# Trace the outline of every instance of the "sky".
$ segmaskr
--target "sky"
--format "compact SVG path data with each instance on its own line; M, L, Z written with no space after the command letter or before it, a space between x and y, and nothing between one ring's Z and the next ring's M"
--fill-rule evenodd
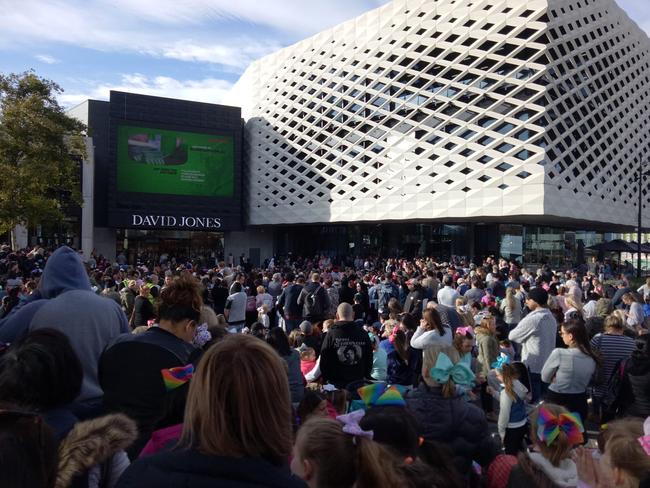
M256 59L386 3L388 0L37 0L0 0L0 74L17 73L32 69L39 75L55 81L66 91L58 97L62 105L71 107L89 98L107 101L110 89L216 103L222 99L250 63ZM618 0L619 5L650 35L650 11L646 0Z

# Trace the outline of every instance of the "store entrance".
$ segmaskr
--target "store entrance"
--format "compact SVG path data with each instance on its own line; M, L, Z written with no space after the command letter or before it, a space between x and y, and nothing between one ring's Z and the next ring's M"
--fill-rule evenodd
M144 263L153 261L158 262L163 254L183 261L189 258L203 260L211 266L216 261L224 260L224 234L211 232L167 231L155 231L124 229L118 229L117 234L117 251L123 253L127 258L129 264Z

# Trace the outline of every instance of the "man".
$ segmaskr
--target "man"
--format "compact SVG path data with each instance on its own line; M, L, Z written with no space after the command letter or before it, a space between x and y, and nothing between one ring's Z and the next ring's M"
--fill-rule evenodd
M624 295L633 291L626 285L624 281L620 280L616 282L616 291L612 298L612 305L614 309L619 308L624 308L625 304L624 304L622 299Z
M247 296L240 282L235 282L231 287L229 296L226 301L224 309L224 315L228 322L228 328L231 333L240 333L246 324L246 312Z
M412 314L417 318L421 318L422 312L422 303L425 297L421 286L418 279L412 279L407 282L407 284L409 291L403 307L404 312Z
M547 308L548 292L539 286L530 290L526 301L526 305L530 311L508 335L509 340L522 345L522 362L528 367L531 385L532 403L539 402L546 387L541 382L541 372L544 364L555 347L557 332L557 323L551 311Z
M485 294L484 290L480 287L480 283L481 283L479 278L475 277L471 279L471 288L465 292L464 297L470 306L473 302L480 302L482 298Z
M302 316L307 320L314 323L324 320L329 307L329 299L327 291L320 282L320 275L314 272L311 277L311 281L302 289L297 300L298 305L302 306L303 311Z
M341 303L337 309L336 322L329 330L322 345L320 364L322 375L325 380L338 388L344 388L351 383L363 380L371 377L373 358L372 345L367 332L360 326L355 324L352 306L346 303Z
M289 335L291 331L298 327L302 319L302 308L298 303L298 299L302 291L302 287L294 282L295 277L293 273L287 273L287 284L278 299L278 313L284 318L285 324L285 332Z
M453 280L452 276L446 275L443 280L443 288L438 291L437 298L438 303L445 306L454 308L456 299L460 296L456 290L452 288Z

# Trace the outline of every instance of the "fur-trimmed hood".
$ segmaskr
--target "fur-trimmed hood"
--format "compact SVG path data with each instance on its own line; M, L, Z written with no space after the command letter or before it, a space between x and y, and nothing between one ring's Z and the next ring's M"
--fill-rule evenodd
M137 428L135 422L123 414L112 414L76 424L59 446L59 461L57 478L55 488L68 488L75 478L89 470L93 466L104 463L117 453L124 450L134 442L137 437Z

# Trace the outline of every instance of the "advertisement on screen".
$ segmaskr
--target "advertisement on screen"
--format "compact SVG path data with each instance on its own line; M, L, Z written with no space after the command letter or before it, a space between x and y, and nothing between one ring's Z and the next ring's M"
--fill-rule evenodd
M233 197L235 181L234 142L231 136L168 130L127 125L119 125L117 133L117 191L125 193L143 193L206 197Z

